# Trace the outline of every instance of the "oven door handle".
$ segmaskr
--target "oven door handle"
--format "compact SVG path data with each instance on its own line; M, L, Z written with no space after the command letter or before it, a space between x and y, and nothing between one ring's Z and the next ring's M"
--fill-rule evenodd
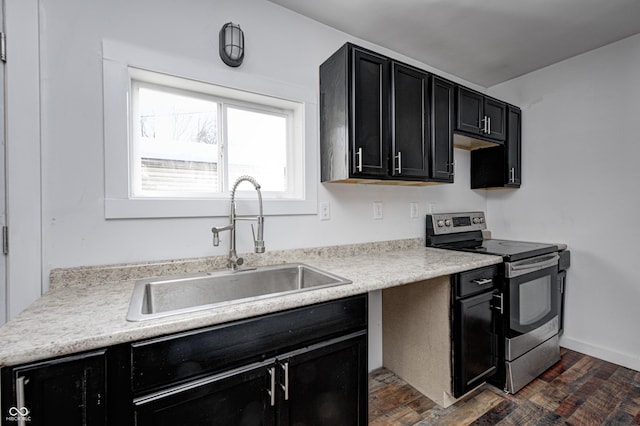
M558 253L552 253L552 254L540 256L534 258L521 260L522 261L511 262L505 263L505 274L507 278L512 278L540 270L558 265L559 257Z

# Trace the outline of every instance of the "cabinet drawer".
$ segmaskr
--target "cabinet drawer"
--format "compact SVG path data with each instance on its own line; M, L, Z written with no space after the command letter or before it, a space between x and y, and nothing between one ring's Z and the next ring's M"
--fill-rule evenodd
M487 267L468 271L455 275L455 298L461 298L466 297L486 291L492 288L496 285L497 271L497 265Z
M367 324L367 296L366 294L248 319L150 340L132 344L132 388L135 395L144 391L164 387L199 376L225 370L248 363L260 361L280 354L295 346L314 343L332 336L366 328Z

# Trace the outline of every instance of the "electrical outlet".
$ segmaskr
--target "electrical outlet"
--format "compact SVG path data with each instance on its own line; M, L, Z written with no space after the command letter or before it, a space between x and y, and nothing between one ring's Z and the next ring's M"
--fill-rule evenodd
M383 205L381 201L377 201L373 202L373 218L374 220L378 220L383 219Z
M436 212L437 207L436 203L429 203L428 206L428 213L430 213L431 214Z
M411 202L410 205L410 218L414 219L418 218L419 212L418 207L418 203L416 202Z
M330 206L329 202L322 202L319 204L320 214L320 220L330 220L331 217L330 212Z

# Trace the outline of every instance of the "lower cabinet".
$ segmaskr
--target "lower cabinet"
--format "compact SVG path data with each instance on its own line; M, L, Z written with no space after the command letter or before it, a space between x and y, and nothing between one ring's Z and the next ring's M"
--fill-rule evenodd
M207 378L202 379L134 401L136 425L148 426L201 425L337 425L363 425L367 424L366 409L366 379L361 373L366 367L366 333L360 332L343 339L338 339L315 345L259 363L245 366Z
M1 369L2 425L142 425L292 425L363 426L367 424L367 295L364 294L214 326L112 347L97 351Z
M85 354L29 364L9 369L2 369L2 425L107 425L106 392L106 349Z
M462 396L484 382L496 373L498 360L497 353L497 339L495 331L495 316L493 307L497 274L496 266L491 266L458 274L453 277L453 322L452 326L453 346L453 396L457 398Z
M275 366L259 365L245 367L229 373L202 380L135 402L135 425L173 426L178 425L274 425L274 406L270 404L269 387L275 370Z
M284 400L278 411L278 425L309 425L346 426L367 424L367 376L361 373L367 370L367 336L363 331L342 341L319 345L286 358L279 364L285 377L284 396Z

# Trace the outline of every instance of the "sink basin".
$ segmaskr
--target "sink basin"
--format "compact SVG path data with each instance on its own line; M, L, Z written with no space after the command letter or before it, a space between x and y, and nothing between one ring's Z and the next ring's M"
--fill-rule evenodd
M196 311L216 307L242 303L306 291L351 283L350 281L322 270L299 263L292 263L234 271L224 271L194 275L195 274L141 280L136 282L130 303L127 320L137 321Z

